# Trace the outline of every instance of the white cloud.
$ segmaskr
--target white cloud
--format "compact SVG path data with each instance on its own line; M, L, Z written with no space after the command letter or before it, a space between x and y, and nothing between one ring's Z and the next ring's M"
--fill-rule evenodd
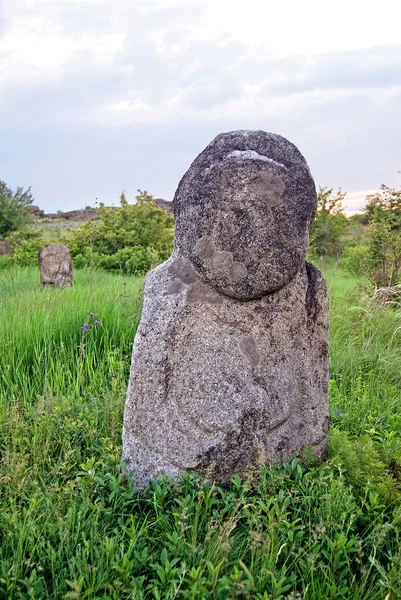
M262 48L275 58L299 54L316 54L382 45L399 44L399 19L401 15L401 9L398 0L385 0L375 5L368 5L362 0L339 0L329 3L318 0L289 0L280 3L263 0L203 0L202 17L194 23L191 35L193 39L234 39L248 45L255 45ZM172 2L160 2L159 5L178 6L187 4L187 0Z
M343 203L343 207L347 215L351 215L359 212L363 210L366 204L366 198L368 195L376 193L379 190L374 189L372 190L362 190L354 192L348 192Z
M219 131L241 128L261 128L283 134L297 144L306 156L318 183L356 192L377 187L383 182L396 185L400 159L401 46L389 45L399 43L397 2L385 0L372 12L358 0L331 4L314 1L277 3L262 1L194 0L9 0L0 27L0 121L6 125L1 132L6 141L0 157L4 177L24 185L23 173L49 203L54 201L52 190L63 180L60 202L84 203L80 196L76 197L76 182L65 176L66 163L77 172L86 203L94 188L120 191L130 177L144 178L132 186L147 187L157 195L172 196L176 183L197 152ZM146 164L152 155L157 167ZM145 145L150 152L140 152Z

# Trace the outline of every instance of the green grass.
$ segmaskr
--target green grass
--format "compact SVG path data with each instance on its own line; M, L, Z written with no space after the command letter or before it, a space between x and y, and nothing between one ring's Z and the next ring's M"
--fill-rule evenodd
M376 307L358 287L365 283L342 273L333 262L320 265L328 280L331 300L331 417L330 458L319 464L306 454L302 460L250 475L245 482L236 476L227 490L189 476L178 482L154 482L139 496L121 469L121 428L132 343L139 316L141 279L76 271L74 286L63 290L41 289L36 268L13 268L0 270L0 598L218 599L293 600L342 599L395 600L401 596L401 448L400 309ZM89 328L83 337L81 326L95 321L92 312L103 326Z
M37 270L29 268L5 269L0 275L0 310L3 317L0 321L0 401L18 399L27 407L49 393L58 396L65 393L86 396L110 387L110 382L119 378L124 382L127 375L132 343L138 321L140 306L137 299L143 279L125 279L98 273L76 272L74 286L64 289L41 287ZM86 323L91 324L95 320L101 321L102 326L88 329L83 336L81 328ZM90 313L98 316L90 318Z
M29 227L28 229L33 232L40 232L43 244L54 243L59 243L60 237L71 237L71 230L74 230L80 227L85 221L78 221L63 219L45 219L45 223L41 220L34 221Z

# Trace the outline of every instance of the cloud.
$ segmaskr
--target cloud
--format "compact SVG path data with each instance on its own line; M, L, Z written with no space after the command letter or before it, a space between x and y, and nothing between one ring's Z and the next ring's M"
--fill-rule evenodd
M317 90L349 89L354 90L401 86L400 74L401 70L401 46L374 47L344 52L333 52L312 57L293 57L281 60L282 76L273 80L269 86L269 90L278 93L293 93Z
M161 6L151 0L130 2L40 0L30 3L26 0L23 16L17 2L6 17L0 48L0 122L8 124L0 130L4 141L0 156L1 177L13 185L31 185L39 204L52 209L85 205L100 196L107 202L116 197L124 186L133 198L137 187L146 187L157 196L171 197L182 174L199 151L220 131L242 128L260 128L280 133L295 142L306 156L318 183L354 191L377 188L383 181L395 186L400 158L401 125L399 120L401 56L401 46L388 46L309 55L273 56L268 48L232 39L223 33L210 39L201 39L194 27L204 16L203 2Z

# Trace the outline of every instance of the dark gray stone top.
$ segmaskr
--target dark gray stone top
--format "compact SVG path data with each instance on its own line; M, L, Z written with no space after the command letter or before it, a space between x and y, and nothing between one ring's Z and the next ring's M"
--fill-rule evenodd
M254 299L279 289L291 281L304 264L308 240L308 230L316 209L316 194L315 185L305 159L296 147L282 136L262 131L241 130L221 134L215 138L195 160L181 180L173 201L173 207L176 223L175 252L190 260L202 280L224 295L241 300Z

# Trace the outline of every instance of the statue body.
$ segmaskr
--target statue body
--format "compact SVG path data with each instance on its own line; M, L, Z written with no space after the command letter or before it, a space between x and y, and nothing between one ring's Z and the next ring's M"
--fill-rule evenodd
M221 483L227 482L235 473L244 473L264 463L275 463L293 458L306 446L311 446L320 457L326 453L328 424L328 307L326 286L318 270L305 262L308 228L316 207L316 195L313 181L305 161L297 149L284 138L263 132L240 131L218 136L196 159L180 183L173 204L176 220L175 250L171 258L148 274L145 282L143 311L134 344L132 367L124 417L123 456L138 486L143 487L149 480L164 474L175 478L185 471L204 472Z

